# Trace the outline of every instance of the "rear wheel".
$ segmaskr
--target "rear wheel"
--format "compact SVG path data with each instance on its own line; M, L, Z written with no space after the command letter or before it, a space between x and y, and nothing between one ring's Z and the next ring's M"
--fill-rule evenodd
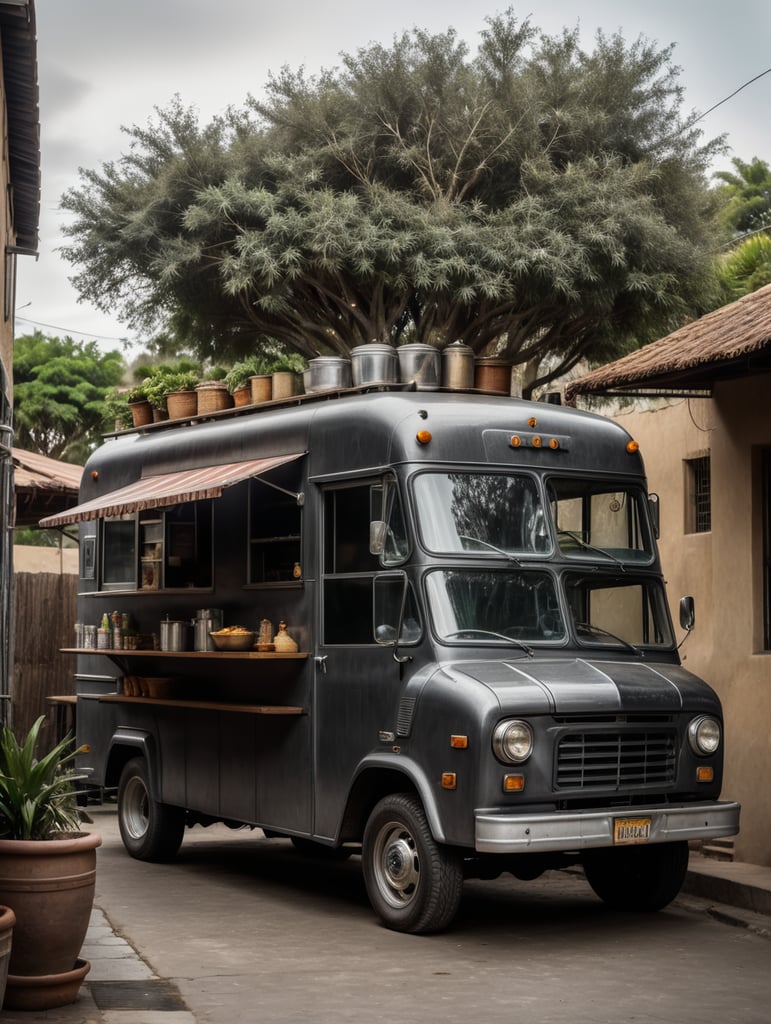
M584 870L590 886L603 901L615 909L629 911L658 911L667 905L678 895L686 875L689 853L687 841L643 846L602 849L587 853L584 859Z
M159 803L151 798L146 761L142 758L134 758L125 765L121 774L118 791L118 820L122 840L128 852L137 859L152 861L164 861L173 859L182 841L185 824L185 809Z
M394 794L384 798L375 807L365 827L362 850L362 867L368 895L373 908L385 924L394 930L418 934L438 931L448 925L455 916L461 899L463 876L461 859L455 852L436 843L433 838L420 802L411 794Z

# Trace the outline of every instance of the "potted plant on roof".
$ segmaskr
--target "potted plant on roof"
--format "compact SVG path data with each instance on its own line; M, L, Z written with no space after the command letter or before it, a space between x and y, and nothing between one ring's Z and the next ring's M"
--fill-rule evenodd
M258 356L251 356L235 363L227 372L225 376L225 382L233 398L235 406L241 406L250 404L252 400L252 394L251 377L264 374L264 361Z
M270 364L268 370L272 377L272 396L274 400L282 398L289 398L299 393L301 375L307 364L303 357L295 353L288 353L277 356Z
M146 379L145 386L150 404L171 419L185 418L197 415L197 395L195 389L199 375L191 369L177 369L161 365Z
M136 385L129 390L126 396L127 403L132 415L132 423L134 427L145 426L153 421L152 406L149 401L146 388L144 382Z
M0 734L0 903L13 909L15 918L4 1008L41 1010L73 1003L90 965L79 957L88 926L95 890L96 850L102 841L98 833L82 831L74 782L80 777L71 765L78 751L72 739L67 737L41 756L36 755L43 717L39 717L21 744L6 725Z
M134 425L133 412L128 403L128 392L126 388L115 387L106 392L103 400L104 412L103 417L107 429L113 429L110 425L114 425L114 430L119 431L129 428Z

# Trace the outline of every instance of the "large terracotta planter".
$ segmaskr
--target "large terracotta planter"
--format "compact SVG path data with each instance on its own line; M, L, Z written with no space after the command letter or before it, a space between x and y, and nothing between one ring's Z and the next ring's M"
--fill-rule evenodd
M72 1002L88 969L87 962L78 959L88 927L95 890L96 850L102 838L94 832L60 839L35 841L0 840L0 903L12 907L16 918L9 966L5 1003L6 1008L43 1009ZM39 995L35 995L35 977L40 980Z
M15 922L15 916L13 910L5 906L0 906L0 1008L2 1008L5 994L9 963L12 944L12 935Z
M198 407L198 397L196 391L192 389L166 393L166 403L169 419L187 418L197 415Z
M149 401L143 400L137 402L129 403L134 427L144 426L153 422L153 410Z
M252 403L252 399L251 388L251 384L245 384L240 387L235 389L232 394L234 405L236 407L241 407Z

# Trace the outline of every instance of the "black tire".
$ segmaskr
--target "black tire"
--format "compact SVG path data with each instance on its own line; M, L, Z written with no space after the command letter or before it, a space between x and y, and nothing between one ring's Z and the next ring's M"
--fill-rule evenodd
M297 852L304 857L330 862L344 862L354 853L354 849L344 846L332 847L318 843L304 837L291 836L291 842Z
M393 794L382 799L375 807L366 825L362 848L362 868L369 899L373 908L385 925L397 931L419 934L435 932L447 927L457 912L462 894L463 874L461 857L450 849L437 844L433 839L421 803L411 794Z
M183 808L162 804L151 798L146 761L140 757L127 762L121 774L118 790L118 821L123 844L131 856L141 860L161 862L173 859L181 845L185 826L185 812Z
M615 910L654 912L666 907L680 892L688 867L689 851L687 841L592 851L584 857L584 870L590 886L603 901Z

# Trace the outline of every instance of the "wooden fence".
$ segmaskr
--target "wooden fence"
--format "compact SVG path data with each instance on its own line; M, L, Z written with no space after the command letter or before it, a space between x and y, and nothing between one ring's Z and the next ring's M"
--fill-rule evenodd
M76 620L77 574L15 573L13 603L13 649L11 688L12 704L12 724L16 735L22 737L40 714L47 715L47 736L54 739L53 714L46 700L50 696L75 694L76 655L59 653L62 647L74 645L73 627Z

